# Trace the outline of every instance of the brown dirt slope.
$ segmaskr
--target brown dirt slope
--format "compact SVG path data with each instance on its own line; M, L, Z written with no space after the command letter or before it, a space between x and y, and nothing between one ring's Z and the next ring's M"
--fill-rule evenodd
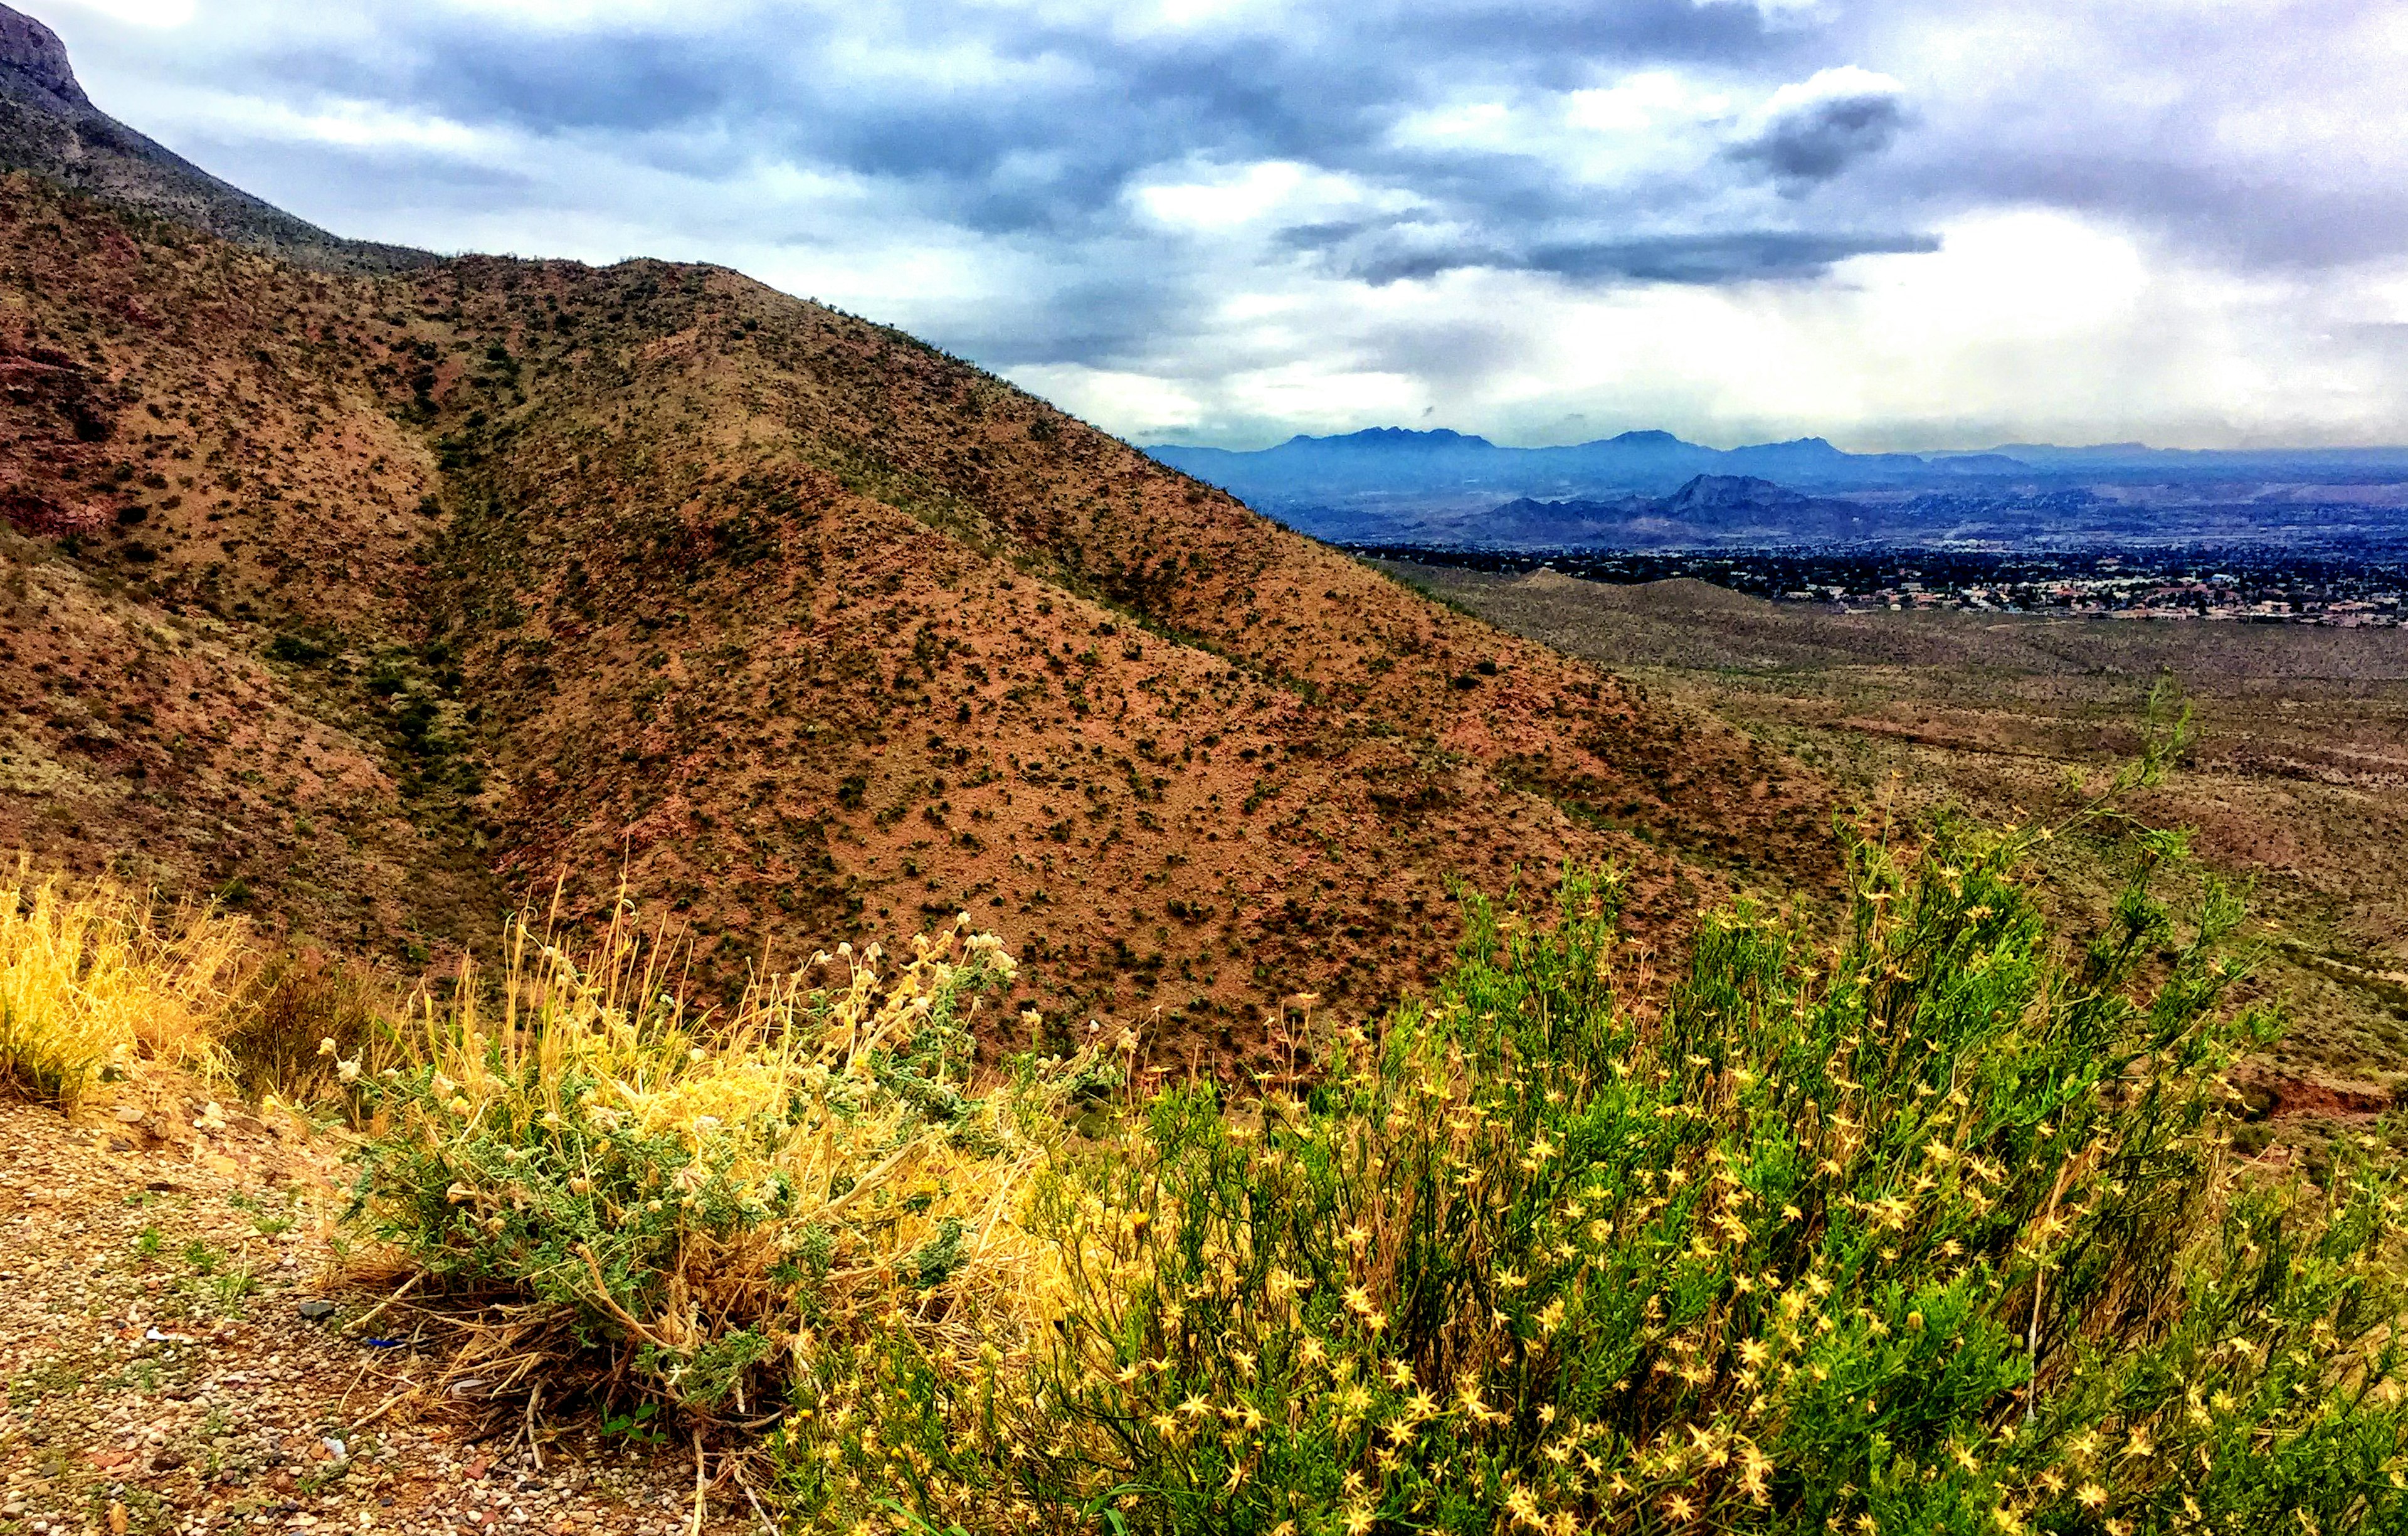
M420 782L402 699L382 677L416 653L416 546L437 529L432 452L366 380L358 347L334 318L367 290L97 207L22 177L0 179L0 844L85 873L107 871L182 893L257 894L264 916L339 942L415 956L489 928L507 899L481 857ZM286 659L316 649L278 628L297 614L344 641L312 668Z
M506 900L560 883L572 918L600 911L620 879L689 925L703 978L728 982L759 954L900 936L966 909L1030 960L1029 988L1055 1021L1161 1012L1157 1053L1240 1060L1261 1046L1263 1010L1298 990L1369 1008L1442 963L1455 934L1444 883L1547 877L1563 858L1623 858L1641 871L1640 926L1661 940L1713 885L1822 879L1825 801L1811 777L1702 715L1652 706L1611 676L1444 609L916 340L710 267L464 260L394 278L309 274L19 179L0 214L0 479L20 597L0 679L16 718L0 833L50 852L143 853L148 872L245 883L325 937L395 945L471 941ZM70 587L102 625L170 637L137 689L91 644L74 684L25 658L56 639ZM77 733L61 696L108 703L114 744Z

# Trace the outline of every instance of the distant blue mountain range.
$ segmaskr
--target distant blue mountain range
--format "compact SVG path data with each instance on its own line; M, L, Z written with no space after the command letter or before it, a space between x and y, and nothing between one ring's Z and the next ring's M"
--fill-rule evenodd
M1484 438L1443 429L1371 428L1340 437L1297 436L1272 448L1249 452L1165 443L1146 450L1159 461L1246 498L1278 502L1339 495L1484 491L1515 496L1670 492L1698 474L1756 477L1818 490L1867 490L1918 485L1959 487L1970 481L2173 480L2228 477L2332 483L2363 479L2408 482L2408 448L2206 451L2161 450L2134 442L2073 448L2016 443L1977 452L1849 453L1819 437L1722 450L1694 444L1661 430L1637 431L1570 446L1532 449L1502 448Z
M1565 447L1517 450L1449 430L1373 428L1338 437L1300 437L1252 452L1168 443L1146 450L1160 462L1224 489L1299 529L1334 541L1525 546L1660 547L1684 544L1952 538L2024 539L2073 529L2085 537L2255 537L2261 532L2299 529L2302 504L2356 504L2349 486L2408 485L2408 448L2189 451L2127 443L2071 448L2027 443L1966 452L1850 453L1819 438L1719 450L1646 430ZM2368 513L2378 536L2408 535L2408 514L2381 504ZM2165 488L2156 497L2129 494L2137 486Z

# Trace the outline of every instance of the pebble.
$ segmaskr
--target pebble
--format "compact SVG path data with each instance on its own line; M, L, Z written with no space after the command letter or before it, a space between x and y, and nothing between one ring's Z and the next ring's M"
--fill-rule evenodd
M411 1331L386 1316L396 1348L372 1350L322 1326L343 1304L315 1291L335 1270L322 1225L349 1175L330 1148L269 1135L244 1115L227 1114L252 1172L176 1143L118 1157L46 1109L0 1101L0 1239L14 1283L0 1285L0 1381L39 1381L40 1396L20 1399L0 1446L0 1520L7 1532L90 1536L109 1527L76 1517L139 1489L166 1514L153 1530L211 1536L263 1529L359 1530L398 1536L501 1529L625 1534L662 1529L660 1512L690 1507L692 1464L675 1452L610 1443L572 1420L556 1426L541 1479L516 1455L460 1443L484 1408L481 1386L466 1400L439 1396L441 1360L410 1345ZM756 1536L760 1526L741 1502L710 1510L705 1536ZM226 1316L211 1281L247 1261L259 1287ZM296 1217L290 1242L260 1232L261 1206ZM197 1276L181 1255L197 1241L219 1257L214 1276ZM501 1496L465 1510L463 1471L474 1466L473 1488ZM356 1422L398 1391L403 1395L372 1425Z

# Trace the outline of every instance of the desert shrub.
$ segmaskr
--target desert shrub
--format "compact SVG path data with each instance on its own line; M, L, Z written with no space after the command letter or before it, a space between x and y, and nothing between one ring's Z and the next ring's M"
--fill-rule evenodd
M516 930L497 1003L487 1005L474 977L400 1032L408 1061L376 1074L345 1065L370 1113L349 1219L379 1239L444 1314L478 1318L452 1369L501 1394L538 1386L557 1402L581 1379L610 1398L666 1403L694 1423L771 1415L814 1362L869 1332L894 1331L943 1359L1020 1313L1046 1256L1010 1218L1018 1180L1033 1166L1050 1116L1047 1081L1029 1075L982 1096L971 1093L969 1020L980 990L1013 969L996 941L958 923L890 970L877 950L820 956L801 972L760 979L725 1017L686 1011L655 948L638 942L624 911L581 961Z
M121 1077L147 1059L208 1069L222 1060L218 1039L228 991L237 982L246 952L247 930L240 922L194 909L166 910L108 883L75 887L19 864L13 873L0 875L0 1085L71 1109L105 1078Z
M2211 880L2194 911L2172 912L2151 891L2177 840L2136 837L2135 872L2106 929L2079 946L2055 943L2014 872L2029 839L1952 829L1909 855L1853 838L1854 899L1836 944L1747 902L1705 919L1686 978L1658 1012L1619 998L1614 877L1574 872L1553 903L1472 903L1460 963L1431 998L1401 1008L1321 1083L1247 1103L1199 1084L1137 1103L1107 1156L1057 1156L1027 1217L1053 1246L1060 1311L1025 1364L991 1352L974 1371L896 1335L824 1382L777 1443L798 1517L840 1529L882 1511L914 1524L1218 1533L1773 1530L1880 1532L2389 1531L2408 1524L2399 1195L2388 1173L2339 1162L2323 1188L2239 1170L2226 1156L2226 1065L2272 1029L2264 1012L2229 1008L2241 902Z
M301 1103L327 1100L338 1092L337 1063L345 1060L380 1069L396 1055L391 1019L399 1010L392 982L358 962L312 949L280 951L254 958L225 1001L220 1029L225 1073L245 1098L256 1100L272 1094Z

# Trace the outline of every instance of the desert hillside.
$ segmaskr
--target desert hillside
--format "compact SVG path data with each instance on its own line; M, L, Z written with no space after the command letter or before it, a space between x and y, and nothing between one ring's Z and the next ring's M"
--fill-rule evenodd
M2291 1070L2264 959L2394 1007L2389 953L2311 940L2401 931L2381 857L2337 879L2350 829L2396 827L2390 663L2283 695L2215 780L2176 783L2201 739L2168 688L2126 698L2146 644L1813 619L1694 582L1617 590L1351 559L915 338L710 266L435 256L340 239L212 179L93 107L49 30L0 4L0 1536L193 1536L240 1529L814 1536L1784 1536L2408 1531L2408 1131L2396 1085ZM2232 832L2279 826L2324 883L2273 888L2323 929L2255 924ZM2299 1033L2322 1067L2399 1044L2388 1016L2323 1011ZM2297 796L2229 770L2258 757L2333 775ZM2008 651L2102 658L2071 684ZM2245 696L2271 653L2241 645L2225 688Z
M1665 940L1713 887L1824 877L1826 806L1800 769L1704 717L1656 708L1615 679L1431 602L912 338L709 267L464 259L389 277L310 271L20 176L0 212L0 490L8 524L0 839L58 862L238 900L318 940L423 963L489 939L502 912L530 898L585 921L627 891L691 933L701 979L732 984L759 955L900 938L966 909L1028 960L1024 994L1059 1026L1074 1013L1154 1019L1154 1049L1174 1058L1244 1059L1280 998L1306 991L1365 1009L1413 983L1451 947L1451 878L1492 888L1574 859L1617 858L1638 869L1637 932Z

